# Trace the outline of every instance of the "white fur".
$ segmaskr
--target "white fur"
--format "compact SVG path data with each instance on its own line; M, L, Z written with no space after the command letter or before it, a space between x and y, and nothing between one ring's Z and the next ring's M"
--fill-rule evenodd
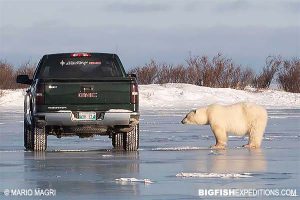
M253 148L257 148L261 146L261 143L267 122L267 111L261 106L251 103L243 103L239 103L225 106L216 104L209 105L209 106L200 108L189 113L186 116L182 121L183 124L189 124L210 125L213 132L216 138L216 144L213 148L224 148L227 144L227 134L230 133L241 136L245 135L249 135L249 143L245 146Z

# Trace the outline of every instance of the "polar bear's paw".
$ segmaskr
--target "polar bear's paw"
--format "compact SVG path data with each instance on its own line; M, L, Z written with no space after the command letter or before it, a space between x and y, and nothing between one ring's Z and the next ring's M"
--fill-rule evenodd
M213 149L220 150L225 150L226 149L226 145L218 144L214 145L209 148Z
M246 144L241 147L252 149L258 148L256 145L252 144Z

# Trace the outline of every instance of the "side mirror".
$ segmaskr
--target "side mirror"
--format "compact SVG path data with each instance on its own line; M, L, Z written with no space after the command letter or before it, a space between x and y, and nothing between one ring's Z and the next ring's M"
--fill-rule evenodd
M32 83L32 79L31 78L30 80L28 75L18 75L16 81L17 83L26 84L30 85Z
M137 78L136 74L128 74L129 77Z

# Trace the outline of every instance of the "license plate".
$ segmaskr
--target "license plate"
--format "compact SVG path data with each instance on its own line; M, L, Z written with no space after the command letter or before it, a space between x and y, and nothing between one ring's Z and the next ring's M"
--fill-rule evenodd
M79 120L96 120L96 112L79 112L78 119Z

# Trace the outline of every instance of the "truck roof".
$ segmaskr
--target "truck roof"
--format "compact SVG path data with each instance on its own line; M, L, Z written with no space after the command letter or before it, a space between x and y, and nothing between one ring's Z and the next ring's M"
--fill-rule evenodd
M73 54L81 54L83 53L93 55L102 55L113 56L117 56L117 54L110 53L106 53L92 52L71 52L67 53L61 53L47 54L43 55L46 56L59 56L59 57L63 56L67 56Z

